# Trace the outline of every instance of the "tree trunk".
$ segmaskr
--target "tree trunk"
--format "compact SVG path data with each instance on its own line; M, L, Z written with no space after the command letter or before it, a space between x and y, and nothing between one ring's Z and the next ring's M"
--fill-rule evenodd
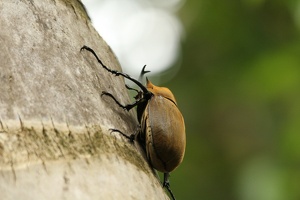
M113 69L120 70L119 64L111 50L94 29L81 2L77 0L21 0L17 1L1 0L0 6L0 128L0 199L106 199L168 199L157 178L136 144L134 145L117 133L110 133L109 128L116 128L128 134L133 133L137 125L135 114L121 109L109 98L101 97L101 91L112 92L121 102L125 104L130 102L123 78L114 76L103 69L89 52L85 51L80 52L80 48L84 45L92 47L106 65Z

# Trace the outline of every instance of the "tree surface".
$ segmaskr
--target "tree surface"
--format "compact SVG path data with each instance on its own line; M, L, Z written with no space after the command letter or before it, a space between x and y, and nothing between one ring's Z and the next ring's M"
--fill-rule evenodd
M127 134L133 133L138 125L134 111L127 112L120 108L109 98L100 96L102 91L110 92L124 104L131 101L126 90L123 78L112 75L103 69L92 55L86 51L79 52L83 45L91 46L103 61L110 69L121 70L118 61L109 47L98 34L93 27L82 3L77 0L23 0L19 1L3 0L0 4L0 110L0 189L1 199L144 199L168 199L162 188L160 183L155 174L147 162L138 144L133 144L119 134L110 132L109 128L116 128Z

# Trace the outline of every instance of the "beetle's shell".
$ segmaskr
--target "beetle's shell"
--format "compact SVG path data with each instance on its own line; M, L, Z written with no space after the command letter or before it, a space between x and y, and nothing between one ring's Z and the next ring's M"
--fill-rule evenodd
M149 100L147 105L142 116L141 124L146 144L145 145L148 158L153 167L159 171L164 172L171 172L182 162L185 152L186 140L184 120L181 113L178 108L173 94L169 91L171 95L167 97L163 94L160 94L154 91L160 88L148 82L147 87L150 91L154 94L150 100Z

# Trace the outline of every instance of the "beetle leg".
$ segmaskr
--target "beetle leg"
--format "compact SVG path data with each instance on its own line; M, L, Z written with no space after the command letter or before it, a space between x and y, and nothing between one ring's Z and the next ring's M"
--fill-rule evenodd
M165 187L167 189L173 200L175 200L175 197L171 189L170 188L169 178L170 174L168 173L164 173L164 178L163 187Z
M115 102L116 103L122 108L128 111L132 109L132 108L145 101L145 99L143 98L138 99L138 100L131 104L123 105L111 94L107 92L103 91L101 95L102 97L102 95L106 95L112 98Z
M125 83L125 87L129 90L132 90L136 92L137 92L137 94L134 98L137 100L143 98L143 92L136 89L132 88L126 84Z
M102 62L94 51L94 50L89 47L84 45L79 51L86 50L92 53L97 60L98 62L104 69L113 74L116 76L122 76L130 80L139 86L142 90L145 95L146 93L145 98L146 96L149 100L151 97L151 92L149 92L145 86L142 83L128 75L128 74L116 71L116 70L109 69L106 65L102 64L104 63ZM144 70L141 72L147 73L147 71L144 71ZM143 70L144 68L145 68L144 66Z
M138 93L139 93L139 91L133 88L132 88L126 84L125 83L125 87L129 90L132 90Z
M129 140L130 140L130 141L132 144L135 138L135 134L132 134L129 136L120 131L121 130L115 129L108 129L112 132L117 132L121 134L123 136Z

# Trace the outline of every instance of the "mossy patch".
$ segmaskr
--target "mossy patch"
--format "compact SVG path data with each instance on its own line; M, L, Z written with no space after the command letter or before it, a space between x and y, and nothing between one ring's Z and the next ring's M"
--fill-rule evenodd
M98 157L101 155L116 155L124 160L129 162L146 173L151 173L151 170L147 162L138 150L133 143L124 138L117 137L116 135L110 134L108 130L103 132L102 127L96 125L92 125L83 127L74 127L67 125L56 125L52 122L47 124L43 123L39 126L33 125L28 125L31 124L27 122L22 124L22 127L14 129L2 129L2 134L5 134L5 139L0 140L0 168L10 167L12 162L15 166L31 163L50 161L62 159L70 160L74 159L94 157Z

